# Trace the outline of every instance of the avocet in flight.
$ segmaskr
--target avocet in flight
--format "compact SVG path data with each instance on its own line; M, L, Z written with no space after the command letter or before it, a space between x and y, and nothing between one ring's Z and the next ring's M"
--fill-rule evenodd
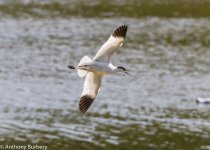
M126 70L124 67L120 66L116 67L111 62L111 58L112 56L117 50L119 48L122 46L126 36L127 31L127 27L126 25L122 25L113 31L113 32L109 38L102 46L97 53L93 59L91 59L87 56L84 56L81 60L77 66L74 66L68 65L69 70L70 69L76 69L78 73L79 77L86 77L84 84L83 91L80 98L79 107L81 113L84 114L88 109L91 105L96 97L100 89L102 78L104 75L111 74L115 74L120 72L123 73L130 75Z

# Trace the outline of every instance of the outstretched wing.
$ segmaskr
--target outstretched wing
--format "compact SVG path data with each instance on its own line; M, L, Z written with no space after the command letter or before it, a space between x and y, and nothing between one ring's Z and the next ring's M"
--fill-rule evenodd
M83 115L86 112L93 102L94 100L95 99L100 87L102 78L102 75L91 72L89 72L86 77L84 84L83 91L81 95L79 106L80 111Z
M110 62L112 56L118 48L122 46L123 43L126 36L127 31L127 27L128 26L125 25L121 26L114 30L114 31L109 38L102 46L99 50L96 55L93 59L93 60L98 61Z

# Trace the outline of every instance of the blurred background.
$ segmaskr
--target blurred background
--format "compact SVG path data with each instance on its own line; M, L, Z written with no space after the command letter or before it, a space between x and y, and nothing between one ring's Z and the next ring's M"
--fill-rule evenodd
M0 104L0 144L8 144L25 145L29 144L46 145L49 150L78 150L83 149L92 150L103 149L116 150L139 149L144 150L153 149L160 150L164 149L171 150L205 150L210 149L210 105L196 105L195 100L198 96L210 98L210 0L114 0L110 1L102 0L0 0ZM108 76L104 78L102 88L96 100L85 116L81 115L78 109L80 95L82 91L84 79L79 78L75 72L66 68L68 64L76 65L84 54L92 58L114 29L123 23L129 26L125 44L114 57L113 62L116 66L125 66L133 76Z

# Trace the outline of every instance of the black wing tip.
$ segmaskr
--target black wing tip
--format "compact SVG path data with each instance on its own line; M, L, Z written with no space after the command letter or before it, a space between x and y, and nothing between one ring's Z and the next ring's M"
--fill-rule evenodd
M114 30L115 31L111 34L115 37L121 37L125 38L126 36L127 31L128 27L127 25L123 25Z
M94 99L95 98L93 98L89 95L85 95L81 97L80 100L79 107L81 114L83 114L84 115L91 105L93 103Z

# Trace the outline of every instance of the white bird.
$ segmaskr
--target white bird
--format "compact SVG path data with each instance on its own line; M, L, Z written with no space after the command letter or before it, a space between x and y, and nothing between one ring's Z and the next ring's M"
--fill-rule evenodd
M93 102L97 95L100 89L102 78L104 75L111 74L115 74L119 72L125 73L129 75L130 75L126 70L125 68L121 66L117 67L112 64L111 62L111 58L113 54L117 51L117 49L121 47L123 43L126 36L127 30L127 25L123 25L114 30L114 31L106 42L104 43L95 56L92 60L87 56L84 56L76 67L69 65L68 66L69 69L76 69L78 73L79 77L86 77L84 84L83 91L81 95L79 106L80 111L83 115L86 112Z
M210 98L204 98L198 97L196 100L197 103L208 104L210 104Z

